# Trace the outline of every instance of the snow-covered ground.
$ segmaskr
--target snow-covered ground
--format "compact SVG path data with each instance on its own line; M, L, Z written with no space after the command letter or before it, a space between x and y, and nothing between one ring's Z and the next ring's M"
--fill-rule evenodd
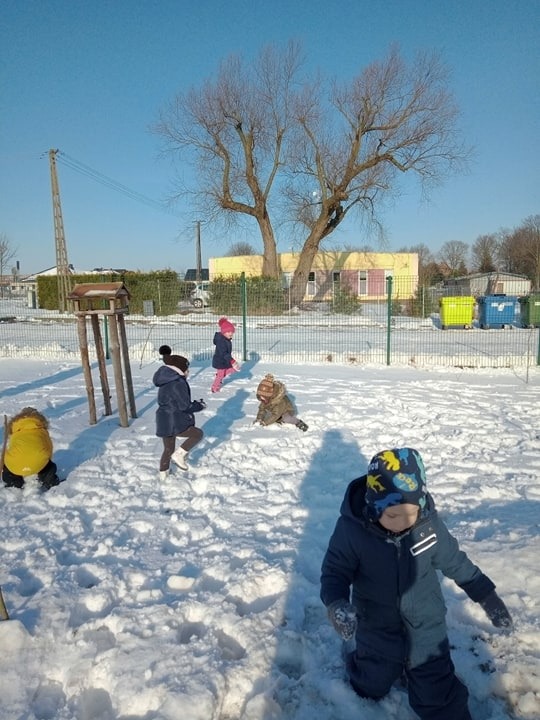
M492 627L483 612L454 585L444 580L450 638L456 667L470 689L474 720L540 719L540 628L538 616L540 589L540 369L517 373L510 370L463 371L376 366L292 365L248 362L217 396L208 393L213 374L208 362L193 363L190 381L194 398L205 397L209 407L196 417L206 436L191 454L189 473L176 472L163 484L156 475L162 442L153 434L156 390L150 382L160 360L139 361L132 368L138 418L122 429L116 413L90 426L83 374L79 362L0 359L0 412L10 416L29 404L44 412L50 420L57 464L64 483L44 494L32 478L22 490L1 488L0 583L11 620L0 623L0 716L2 720L365 720L413 720L405 693L396 689L380 703L360 700L344 682L339 638L331 628L318 596L320 564L348 481L362 473L371 455L387 447L410 445L423 454L430 489L444 518L467 552L495 582L515 621L515 632L507 637ZM284 381L309 429L305 434L290 426L264 428L253 425L257 404L254 391L260 378L271 370Z

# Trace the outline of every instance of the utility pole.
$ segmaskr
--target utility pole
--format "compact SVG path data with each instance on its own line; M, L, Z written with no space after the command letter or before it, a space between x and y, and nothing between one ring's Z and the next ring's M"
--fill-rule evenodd
M58 150L50 149L49 154L54 224L55 238L57 282L58 284L58 300L59 312L65 312L68 307L68 302L67 298L71 289L70 276L63 222L58 181L56 169L56 154Z
M202 270L201 253L201 221L197 221L196 224L196 281L199 282L201 281Z

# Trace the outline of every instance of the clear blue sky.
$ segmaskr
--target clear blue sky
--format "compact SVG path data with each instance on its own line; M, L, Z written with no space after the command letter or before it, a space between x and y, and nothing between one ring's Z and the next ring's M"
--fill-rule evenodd
M309 67L320 67L324 74L351 77L371 61L383 57L395 41L407 57L422 49L436 49L452 71L451 86L462 112L462 125L467 141L477 148L468 176L454 177L432 194L430 204L422 203L419 192L407 185L405 194L384 216L390 249L423 242L435 252L445 241L458 240L471 244L479 235L519 225L527 216L540 213L540 0L310 0L198 0L3 0L0 9L0 230L17 249L22 273L31 273L56 265L48 152L53 147L145 197L161 201L170 193L173 174L169 161L159 157L160 140L148 130L162 107L178 93L214 74L221 60L233 52L252 59L265 44L301 41ZM182 205L177 216L159 211L59 164L58 175L69 261L78 269L117 267L148 270L170 267L180 272L195 265L195 225ZM202 226L203 265L209 256L222 255L232 243L242 239L261 249L258 233L216 238ZM362 235L354 220L347 220L337 239L355 246L375 241ZM280 249L288 250L288 239L280 237Z

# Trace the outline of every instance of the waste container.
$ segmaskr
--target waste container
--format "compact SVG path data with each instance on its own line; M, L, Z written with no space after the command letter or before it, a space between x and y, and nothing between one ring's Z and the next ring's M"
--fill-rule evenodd
M478 302L479 315L478 319L480 328L484 329L495 328L504 328L505 325L512 326L516 318L516 312L517 298L513 296L508 296L504 294L498 294L479 297Z
M519 298L520 308L520 319L522 327L526 328L529 327L540 327L540 294L531 294L531 295Z
M452 327L459 327L469 329L472 327L474 305L476 300L471 296L452 296L448 297L443 297L439 299L441 326L443 330Z

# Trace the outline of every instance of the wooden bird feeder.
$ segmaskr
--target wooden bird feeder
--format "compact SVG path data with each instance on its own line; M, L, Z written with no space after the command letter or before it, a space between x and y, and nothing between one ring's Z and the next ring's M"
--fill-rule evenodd
M120 421L122 427L128 427L128 421L124 383L124 375L128 394L131 418L137 417L125 327L124 315L129 311L128 304L130 297L129 291L121 281L108 283L88 283L76 285L68 296L73 303L74 313L77 317L79 344L89 406L90 424L96 424L97 420L94 390L88 351L87 320L89 316L92 327L106 415L112 415L110 392L99 320L100 315L109 320L111 342L110 347L113 366Z

